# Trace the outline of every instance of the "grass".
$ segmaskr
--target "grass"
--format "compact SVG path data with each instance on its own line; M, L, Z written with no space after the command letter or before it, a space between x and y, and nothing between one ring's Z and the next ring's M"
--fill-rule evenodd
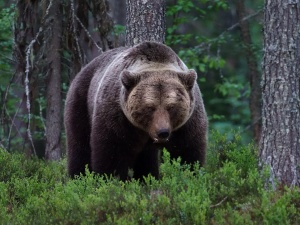
M198 165L192 165L195 172L191 172L189 165L180 165L180 159L171 160L168 152L164 151L162 164L160 168L162 179L156 180L150 176L146 177L143 183L135 180L123 182L111 177L105 177L96 175L87 171L87 175L73 180L66 175L66 161L54 162L45 162L38 158L26 159L24 155L16 153L12 154L0 149L0 224L127 224L246 224L300 224L300 193L299 188L281 188L275 191L266 189L265 182L267 175L267 171L260 172L257 167L257 153L253 145L243 146L238 135L234 136L233 140L229 141L222 135L214 132L211 137L206 166L200 169Z

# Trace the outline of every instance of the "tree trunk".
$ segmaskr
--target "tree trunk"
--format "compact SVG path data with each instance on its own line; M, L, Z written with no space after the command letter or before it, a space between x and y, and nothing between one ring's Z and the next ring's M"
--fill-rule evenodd
M275 177L281 184L285 184L291 186L295 185L300 186L300 102L300 69L299 65L300 61L300 5L299 1L293 0L265 0L265 7L264 44L263 75L262 98L263 98L262 121L262 136L260 146L260 164L270 166L271 172L271 177ZM273 188L275 186L273 180Z
M248 72L250 83L251 92L250 97L250 108L251 118L253 130L253 134L255 142L258 146L260 140L261 134L261 85L260 87L261 80L261 76L259 72L256 58L254 52L252 48L252 41L250 33L249 25L248 21L244 19L246 17L245 13L245 9L244 0L236 0L236 4L237 12L239 23L241 29L241 33L242 39L245 45L246 55L248 67Z
M120 25L125 26L126 24L126 19L125 21L126 15L126 2L124 1L114 0L110 0L109 3L110 4L112 17L115 23Z
M69 3L65 7L66 13L65 17L70 18L68 22L70 27L69 32L65 32L68 41L63 44L67 44L68 49L71 55L71 81L74 77L81 69L84 66L93 59L104 51L108 50L113 47L109 36L111 31L113 28L113 20L109 14L109 6L108 1L104 0L100 0L94 1L90 0L80 1L70 0Z
M52 5L49 12L49 16L46 23L49 23L47 27L45 38L52 38L49 42L49 46L47 56L47 60L49 67L47 74L47 87L46 96L47 100L46 117L46 141L45 158L48 160L59 160L61 157L61 153L60 138L62 121L61 112L61 70L61 50L62 20L62 16L61 7L60 1L53 1Z
M145 41L154 41L164 43L165 37L165 0L127 0L126 3L126 46L132 46L141 43Z
M126 26L126 2L124 1L114 0L110 0L109 2L111 10L111 17L112 17L115 24L117 25ZM121 33L115 36L114 42L114 46L117 47L126 45L125 44L125 33Z
M12 80L13 85L12 87L12 91L16 97L20 99L21 102L16 105L16 112L11 123L11 135L9 131L8 145L7 147L9 150L11 138L15 132L15 138L21 138L23 141L23 147L18 145L14 146L16 149L20 150L24 148L27 156L31 156L35 151L31 134L32 123L31 122L31 117L33 109L34 95L34 87L29 87L29 83L34 83L30 72L34 69L31 66L28 76L28 84L25 84L26 58L26 49L34 37L36 30L38 30L37 23L37 18L38 4L33 1L28 1L24 2L19 0L16 4L16 21L14 25L14 38L13 53L15 74ZM26 95L25 88L28 88L28 95ZM27 120L23 119L27 117Z

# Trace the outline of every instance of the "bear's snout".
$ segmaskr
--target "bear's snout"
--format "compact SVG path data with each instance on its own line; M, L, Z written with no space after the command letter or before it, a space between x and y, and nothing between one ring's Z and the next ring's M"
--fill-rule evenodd
M155 111L153 116L152 125L149 132L150 135L154 141L154 143L163 143L168 141L171 134L171 130L170 119L168 114L167 111L166 111L162 109L159 109Z
M170 133L169 129L159 129L157 132L157 134L158 138L163 139L168 139L170 135Z
M154 132L150 132L150 135L154 141L154 143L163 143L168 142L171 134L171 132L170 128L161 128L155 127L157 128L152 131Z

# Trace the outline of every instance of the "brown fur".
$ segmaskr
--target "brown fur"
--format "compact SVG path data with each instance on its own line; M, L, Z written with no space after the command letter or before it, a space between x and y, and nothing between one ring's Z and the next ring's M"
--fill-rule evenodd
M158 178L158 159L159 149L164 146L170 151L172 157L181 157L184 162L190 163L199 162L203 164L205 159L207 128L207 119L200 91L195 81L196 75L195 71L188 69L171 49L164 45L152 42L146 42L131 48L120 48L104 53L89 64L78 74L72 83L67 96L65 111L65 123L67 139L68 171L71 176L77 175L84 172L85 165L97 173L104 173L117 175L123 180L128 178L128 169L133 168L135 178L141 178L149 173Z

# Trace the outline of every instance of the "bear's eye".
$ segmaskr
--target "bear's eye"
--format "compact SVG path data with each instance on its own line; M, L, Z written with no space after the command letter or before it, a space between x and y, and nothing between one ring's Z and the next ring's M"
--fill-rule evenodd
M153 106L146 106L145 109L147 112L151 112L150 113L155 111L155 107Z
M175 105L173 104L169 105L166 107L167 112L168 111L172 111L175 110Z
M175 105L171 104L173 105L168 105L166 108L166 109L168 112L173 114L176 110L176 109Z

